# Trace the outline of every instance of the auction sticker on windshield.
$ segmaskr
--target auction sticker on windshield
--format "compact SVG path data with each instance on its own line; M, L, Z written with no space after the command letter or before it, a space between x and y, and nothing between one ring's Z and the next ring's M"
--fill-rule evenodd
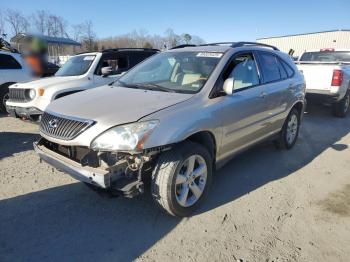
M95 56L85 56L84 59L85 61L89 61L94 60Z
M221 58L223 54L224 53L212 52L201 52L197 54L197 57L208 57L217 58Z

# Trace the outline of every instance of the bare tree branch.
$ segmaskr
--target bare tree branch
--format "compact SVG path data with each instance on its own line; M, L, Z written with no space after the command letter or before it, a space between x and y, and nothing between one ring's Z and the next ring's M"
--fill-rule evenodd
M27 32L28 28L29 28L29 24L28 20L20 11L11 9L7 9L6 12L5 17L5 21L7 21L11 29L13 34L16 35L19 33L23 32Z

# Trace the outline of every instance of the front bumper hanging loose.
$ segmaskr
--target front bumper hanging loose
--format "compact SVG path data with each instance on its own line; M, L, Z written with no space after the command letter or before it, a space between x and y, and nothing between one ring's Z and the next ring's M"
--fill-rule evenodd
M95 185L100 187L106 189L110 188L111 175L108 171L90 167L83 167L78 163L63 156L55 152L48 149L44 146L40 145L38 142L34 142L33 144L35 152L39 155L40 159L41 159L51 165L57 169L66 173L70 175L74 178L80 181Z

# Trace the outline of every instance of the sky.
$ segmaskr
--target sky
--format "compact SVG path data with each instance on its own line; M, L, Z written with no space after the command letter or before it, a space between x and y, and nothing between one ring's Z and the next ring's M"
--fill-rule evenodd
M114 1L110 0L91 1L87 0L15 0L7 1L3 0L0 7L3 11L7 8L16 9L28 15L38 10L46 10L62 17L70 24L77 24L87 20L91 20L98 38L110 37L128 33L132 31L141 29L145 30L150 34L158 34L163 35L168 28L172 28L178 34L187 33L201 37L207 42L232 41L253 41L257 38L293 34L339 29L350 29L350 18L349 14L350 0L313 1L301 0L273 0L269 1L247 0L234 1L224 0L209 1L183 0L168 1L152 0L147 1L135 0Z

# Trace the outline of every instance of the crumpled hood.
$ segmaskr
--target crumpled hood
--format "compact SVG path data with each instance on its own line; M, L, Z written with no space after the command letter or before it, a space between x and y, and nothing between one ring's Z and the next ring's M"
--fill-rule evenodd
M78 93L53 101L48 107L46 111L62 115L92 120L105 127L110 127L126 123L134 122L145 116L165 108L184 101L192 97L192 94L171 93L167 92L109 86L105 85L94 89Z
M51 77L43 78L36 80L24 83L20 83L13 85L12 86L12 87L17 88L31 88L36 89L41 88L45 88L45 89L55 85L59 85L67 83L72 83L72 81L77 80L81 79L80 78L76 76L66 76L62 77L58 76L53 76Z

